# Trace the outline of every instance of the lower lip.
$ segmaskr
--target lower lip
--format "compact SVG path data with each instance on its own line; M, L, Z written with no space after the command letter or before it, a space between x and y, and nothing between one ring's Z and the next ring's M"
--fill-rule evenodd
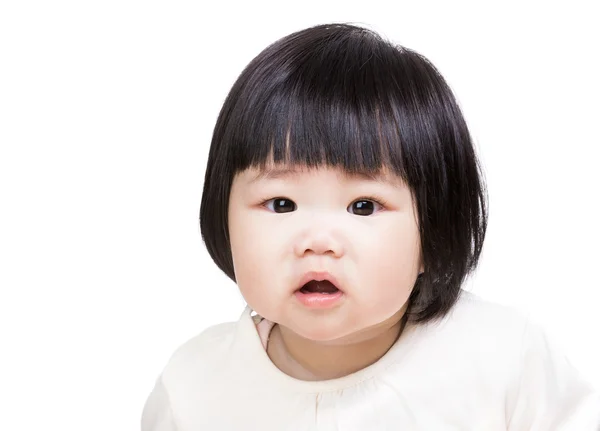
M330 308L336 305L341 299L343 295L342 291L338 290L337 292L328 294L318 293L304 293L300 291L296 291L295 294L296 298L305 306L310 308L319 309L323 309Z

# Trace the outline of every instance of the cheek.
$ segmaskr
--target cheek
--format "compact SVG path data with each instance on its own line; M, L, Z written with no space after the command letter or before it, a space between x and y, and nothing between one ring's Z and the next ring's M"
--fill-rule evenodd
M253 216L252 212L248 212L245 217L243 214L234 216L230 221L229 227L231 247L234 258L238 263L255 262L259 262L264 259L268 259L276 245L272 231L268 218Z
M362 241L362 248L369 252L364 253L370 260L371 264L376 265L389 265L391 268L396 267L399 271L385 271L386 273L393 272L404 272L412 270L413 266L418 265L418 261L420 256L420 241L418 229L416 224L409 215L400 214L395 217L391 217L373 228L369 227L368 231L361 235Z
M264 218L254 217L250 213L245 216L234 215L230 219L229 226L231 249L237 283L240 290L249 303L252 302L251 298L259 288L263 289L273 282L274 270L277 266L276 258L277 254L277 243L276 239Z
M400 218L378 228L376 235L368 237L368 244L364 244L363 252L359 269L361 276L361 284L373 286L363 291L369 291L369 296L363 299L368 302L379 307L389 304L391 310L403 304L409 296L419 271L420 261L420 247L419 236L416 224L408 222L405 218Z
M412 273L418 270L420 255L420 243L418 234L412 230L406 229L399 229L395 232L389 230L382 247L380 255L381 261L388 265L391 270L386 272L394 274L399 277L404 275L412 278Z

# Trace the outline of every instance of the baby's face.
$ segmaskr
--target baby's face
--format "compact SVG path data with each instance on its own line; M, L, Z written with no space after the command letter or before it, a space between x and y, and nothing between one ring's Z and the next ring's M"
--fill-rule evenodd
M421 270L419 229L410 190L398 177L389 174L378 178L345 175L343 170L322 167L314 170L275 169L259 178L260 171L253 169L242 172L234 178L229 205L229 232L236 279L242 294L248 303L258 314L287 328L307 339L331 342L348 340L399 319L418 275ZM333 278L339 291L334 293L309 293L322 287L313 283L300 290L309 272L317 272L316 279L328 274Z

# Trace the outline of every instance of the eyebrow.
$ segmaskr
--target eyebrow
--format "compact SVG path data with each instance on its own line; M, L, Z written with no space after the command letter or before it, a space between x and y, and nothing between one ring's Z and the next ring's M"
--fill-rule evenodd
M250 183L254 183L263 180L286 179L294 178L304 173L310 172L306 169L282 168L269 168L260 171L250 179ZM363 180L381 183L386 183L395 182L392 178L386 175L378 173L358 172L352 172L342 171L342 173L347 180Z

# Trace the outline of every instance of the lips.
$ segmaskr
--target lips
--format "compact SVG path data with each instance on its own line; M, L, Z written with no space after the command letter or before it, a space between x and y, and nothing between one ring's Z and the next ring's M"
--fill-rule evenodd
M308 272L301 277L294 295L299 304L300 304L308 310L330 310L342 306L346 297L345 293L340 289L340 285L336 279L330 274L326 272Z
M303 293L321 293L326 294L341 291L339 282L328 272L316 272L312 271L304 274L301 278L296 291L299 291Z
M330 282L326 280L318 281L312 280L305 284L300 290L300 292L305 293L312 293L331 294L340 290Z

